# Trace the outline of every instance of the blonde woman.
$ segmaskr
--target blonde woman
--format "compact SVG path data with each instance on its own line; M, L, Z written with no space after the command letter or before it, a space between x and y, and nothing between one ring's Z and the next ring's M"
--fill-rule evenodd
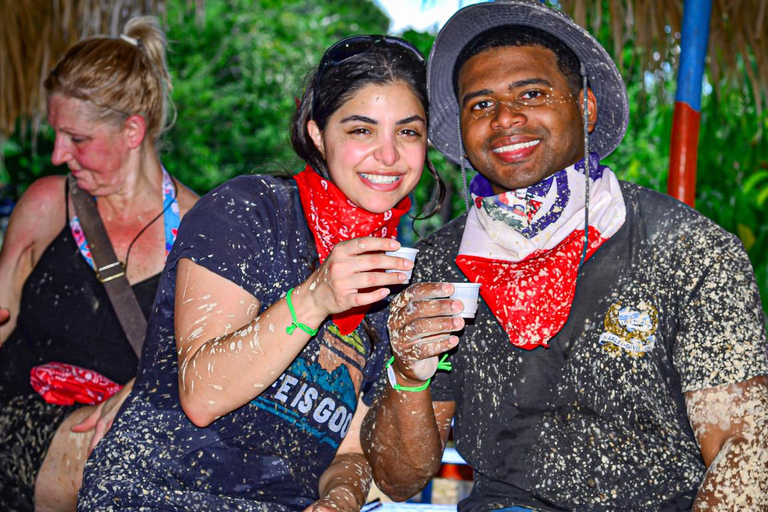
M139 359L123 331L97 272L72 202L65 175L39 179L29 187L14 210L0 256L0 446L0 510L33 510L33 497L37 510L73 510L86 454L110 424L119 403L131 387ZM144 315L148 317L167 254L175 238L179 220L198 198L163 169L156 146L167 126L171 83L165 60L165 36L152 17L129 20L120 38L97 37L82 41L71 48L44 81L48 96L48 120L56 133L52 163L66 166L78 189L95 198L98 214ZM77 388L79 368L92 377L126 387L112 399L97 406L84 407L76 401L87 392ZM43 398L30 384L30 371L62 371L63 390L49 390Z

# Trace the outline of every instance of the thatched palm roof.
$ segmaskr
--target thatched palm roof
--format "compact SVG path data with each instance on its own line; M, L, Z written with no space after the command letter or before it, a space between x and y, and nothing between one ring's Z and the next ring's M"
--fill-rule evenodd
M0 0L0 135L13 133L16 118L25 117L39 123L41 113L45 111L45 99L42 93L42 82L52 67L69 47L83 38L98 34L118 35L125 21L133 15L159 12L163 4L161 0Z
M162 11L164 0L0 0L0 138L13 132L16 121L20 116L39 121L45 106L40 84L52 66L69 46L81 38L100 33L115 35L126 19L136 14L157 13ZM768 0L713 0L709 57L709 70L716 84L723 77L739 84L748 83L758 109L768 103ZM682 20L682 0L560 0L564 10L583 26L596 30L607 16L611 21L612 52L616 56L631 42L637 56L647 68L655 68L668 56L674 56ZM185 0L191 6L196 5L200 13L203 0ZM739 67L739 59L744 61L747 79ZM654 59L655 51L662 58Z
M768 0L712 0L707 70L712 84L720 84L722 80L737 85L748 85L751 90L752 99L760 113L768 103ZM683 1L645 0L560 0L564 10L570 14L578 24L596 33L607 15L611 21L612 48L607 48L615 58L629 43L645 69L655 69L670 56L674 61L677 53L683 17Z

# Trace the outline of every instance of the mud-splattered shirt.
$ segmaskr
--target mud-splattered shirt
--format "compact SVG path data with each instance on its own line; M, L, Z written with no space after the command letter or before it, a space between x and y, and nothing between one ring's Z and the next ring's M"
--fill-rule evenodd
M453 372L437 374L431 388L434 401L456 401L454 434L458 451L474 467L476 484L472 495L459 506L460 512L494 510L505 506L525 505L544 510L636 511L689 510L705 469L687 417L683 393L741 381L768 373L767 346L759 298L751 266L739 240L680 202L638 186L621 183L627 210L627 223L580 268L574 302L568 321L547 349L523 350L511 345L507 336L482 300L475 321L466 327L452 358ZM421 249L412 281L467 281L454 262L465 220L464 215L437 233Z
M350 425L360 393L368 404L388 347L385 324L387 304L378 303L366 318L379 339L373 342L362 326L348 336L340 336L333 323L326 321L286 371L256 399L201 429L194 426L179 406L177 357L173 321L176 263L185 257L240 286L260 300L262 311L285 296L288 289L306 280L318 263L314 242L304 219L294 181L262 176L236 178L201 199L184 219L163 276L150 323L137 382L110 433L98 445L85 474L85 490L81 492L80 510L103 510L111 506L166 506L183 510L302 510L317 499L318 479L331 462Z

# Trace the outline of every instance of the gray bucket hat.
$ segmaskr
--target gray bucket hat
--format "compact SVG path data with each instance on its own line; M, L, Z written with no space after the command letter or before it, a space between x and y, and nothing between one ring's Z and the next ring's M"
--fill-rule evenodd
M506 25L524 25L542 30L561 40L575 53L586 70L590 85L596 97L598 108L598 118L596 126L590 136L590 150L599 154L601 158L610 154L618 145L626 132L629 118L628 98L625 86L615 64L604 48L586 31L565 14L550 8L538 0L497 0L493 2L474 4L461 9L450 18L437 35L429 57L427 75L430 106L429 137L432 144L450 160L459 164L464 151L459 136L459 106L453 87L453 72L456 61L463 48L476 36L489 29Z

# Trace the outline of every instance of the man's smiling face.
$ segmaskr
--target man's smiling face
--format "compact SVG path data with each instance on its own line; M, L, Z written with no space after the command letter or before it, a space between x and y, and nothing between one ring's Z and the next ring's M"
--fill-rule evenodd
M555 55L551 50L536 46L505 46L484 51L470 58L463 66L459 74L459 99L462 137L467 156L474 168L489 180L496 194L533 185L580 160L584 151L580 95L572 94L565 76L559 69ZM590 125L593 126L597 115L595 98L589 90Z

